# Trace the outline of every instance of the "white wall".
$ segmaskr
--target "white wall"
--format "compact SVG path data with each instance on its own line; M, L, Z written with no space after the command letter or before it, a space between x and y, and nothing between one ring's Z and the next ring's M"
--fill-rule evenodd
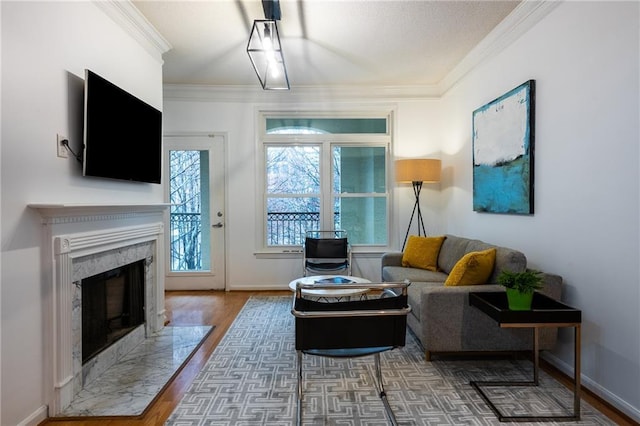
M492 59L477 67L442 98L446 128L443 149L444 166L452 170L451 176L442 184L442 212L450 232L520 249L526 254L531 267L562 275L565 281L563 301L583 310L582 347L583 380L588 387L640 420L640 405L639 144L640 137L639 122L639 3L567 2L559 6L527 33ZM472 181L471 112L529 79L536 79L535 192L535 214L531 216L492 215L472 212ZM572 372L572 333L566 329L561 335L560 345L551 358L567 371Z
M286 100L281 103L237 102L222 102L202 99L195 101L164 98L164 132L170 134L176 132L226 132L228 136L227 144L227 186L226 227L227 289L286 289L289 282L301 275L302 270L300 254L277 258L256 256L257 244L256 232L257 216L256 208L261 201L257 186L256 161L259 161L254 124L257 110L308 110L313 111L338 109L359 110L365 107L383 111L394 110L396 115L395 149L403 156L429 155L439 157L437 141L425 136L430 128L435 129L435 101L405 102L370 102L365 105L342 103L292 104ZM401 227L403 237L413 205L413 194L410 185L402 188L391 187L397 196L395 202L402 210L391 219ZM379 253L372 255L354 255L354 273L372 280L380 280ZM431 198L429 207L425 201L425 224L427 228L436 221L433 205L438 200ZM427 197L436 190L425 185L423 196ZM402 243L402 237L391 243L398 248Z
M92 2L2 2L2 126L1 213L2 217L1 328L1 386L0 425L34 424L46 414L46 398L44 384L48 381L46 335L52 320L50 316L51 284L42 280L46 273L41 270L42 227L38 213L27 208L28 203L147 203L162 202L162 186L82 178L80 164L73 159L61 159L56 157L56 134L67 136L75 149L80 146L82 135L82 105L84 69L89 68L158 108L162 109L162 74L161 61L138 43ZM125 156L128 147L117 147Z

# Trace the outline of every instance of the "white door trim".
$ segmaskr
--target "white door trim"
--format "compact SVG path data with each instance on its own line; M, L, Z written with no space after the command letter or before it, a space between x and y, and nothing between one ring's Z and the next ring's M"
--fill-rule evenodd
M227 263L226 259L227 245L226 219L227 192L226 172L227 166L227 132L172 132L164 134L164 165L165 175L164 188L165 198L168 203L168 193L169 151L182 148L206 150L210 152L211 166L210 184L211 206L210 216L212 225L220 221L224 224L222 228L211 228L211 253L212 271L194 272L171 272L169 252L170 248L170 232L166 232L165 254L168 258L165 273L165 289L170 290L207 290L211 289L226 290L227 274ZM165 222L169 231L169 212L165 212ZM223 193L217 195L213 194L216 189ZM221 219L216 216L219 210L222 214ZM218 233L219 239L214 238L214 233ZM218 205L222 203L222 209ZM213 244L218 241L217 245Z

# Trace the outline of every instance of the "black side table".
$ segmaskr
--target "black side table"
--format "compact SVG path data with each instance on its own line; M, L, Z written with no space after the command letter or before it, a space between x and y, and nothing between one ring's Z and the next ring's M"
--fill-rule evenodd
M529 382L493 381L475 381L469 382L478 392L501 422L506 421L513 421L517 422L550 420L559 421L580 420L580 345L581 311L566 305L540 293L535 292L531 310L525 311L509 311L506 292L470 292L469 297L469 304L479 309L497 322L501 328L533 328L533 355L534 359L533 380ZM545 327L574 327L574 399L573 416L535 416L531 415L519 416L508 416L502 414L483 391L481 387L496 386L539 386L539 329Z

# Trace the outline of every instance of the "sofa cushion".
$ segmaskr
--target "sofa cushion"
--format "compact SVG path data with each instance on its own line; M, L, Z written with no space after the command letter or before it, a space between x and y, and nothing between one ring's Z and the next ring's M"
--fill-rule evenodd
M496 248L490 248L482 251L476 251L465 254L456 264L445 281L444 286L450 286L471 285L486 284L494 268L496 253Z
M402 266L418 268L433 271L437 271L437 267L438 257L442 243L445 238L444 236L434 237L426 237L410 235L402 258Z
M438 260L438 268L449 275L455 265L465 254L475 251L480 251L492 248L496 248L496 256L494 268L487 282L492 283L496 283L498 274L504 269L514 272L521 272L526 269L527 261L525 256L522 252L506 247L502 247L489 244L479 240L465 238L452 235L446 234L440 252Z
M447 275L441 272L431 271L415 268L396 266L386 266L382 272L382 280L386 282L400 282L408 279L411 283L420 282L437 282L440 286L446 280Z
M446 239L443 241L439 256L438 263L439 269L448 274L449 274L455 265L467 252L467 246L470 240L466 238L463 238L451 235L446 235Z
M497 283L497 277L503 269L513 272L522 272L526 270L527 262L525 255L521 252L513 249L502 247L497 247L494 270L488 280L489 283Z

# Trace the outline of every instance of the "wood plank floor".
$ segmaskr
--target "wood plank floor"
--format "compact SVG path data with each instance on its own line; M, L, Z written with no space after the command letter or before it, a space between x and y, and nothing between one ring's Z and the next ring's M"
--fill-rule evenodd
M133 417L86 418L68 420L48 419L38 426L162 426L178 404L190 384L206 362L217 345L220 341L247 300L253 295L291 295L289 291L254 292L250 291L236 292L214 291L173 291L166 294L167 319L171 325L215 325L215 329L177 376L158 396L141 416ZM597 398L589 391L583 390L583 399L598 409L618 425L638 425ZM547 364L542 364L541 368L571 388L570 379Z

